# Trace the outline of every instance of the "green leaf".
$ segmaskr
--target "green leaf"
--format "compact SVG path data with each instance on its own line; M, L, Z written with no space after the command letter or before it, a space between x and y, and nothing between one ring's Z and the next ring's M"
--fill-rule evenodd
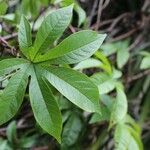
M82 22L83 24L86 19L86 14L84 10L82 8L78 3L79 2L75 1L75 7L74 8L78 15L78 27L82 25Z
M58 141L59 142L61 142L60 133L61 135L62 125L62 120L60 111L57 103L47 83L44 79L42 79L40 74L38 71L35 75L35 73L38 69L32 71L32 76L29 88L29 92L31 105L33 110L34 114L36 120L43 129L50 134L55 137Z
M0 146L1 150L12 150L12 149L9 144L7 140L4 140L0 138Z
M113 105L114 98L111 97L107 95L101 95L100 98L101 96L101 101L103 105L102 104L101 110L101 114L95 113L93 114L91 120L90 118L90 123L94 123L104 121L109 121L110 120L111 112Z
M119 68L121 68L126 64L128 60L130 55L129 56L129 51L126 49L120 49L119 51L118 49L117 56L117 64Z
M89 30L84 30L86 31L81 31L73 34L71 35L60 43L59 45L52 49L47 53L43 55L41 55L34 61L37 62L52 61L53 64L72 64L77 63L88 58L95 53L95 51L99 49L99 48L103 42L106 36L106 34L97 34L96 32Z
M142 61L140 67L140 69L149 69L150 67L150 55L145 57L142 59Z
M75 70L79 70L82 69L80 70L85 69L96 67L100 68L98 67L102 66L102 62L98 60L93 58L89 58L89 59L84 60L77 64L74 68Z
M108 92L112 91L115 87L116 81L114 79L113 80L111 76L105 73L98 73L94 74L92 77L91 75L91 79L98 87L100 96L102 94L110 93Z
M29 54L30 50L29 52L31 45L32 47L32 42L31 29L30 25L28 21L25 17L26 16L22 16L21 19L19 27L18 36L19 43L20 49L24 55L28 58L29 58Z
M21 137L21 139L19 141L19 147L23 149L30 149L35 146L35 145L37 141L37 135L35 134L31 135L33 136L27 137Z
M0 115L0 125L1 125L11 119L17 112L22 103L26 88L28 81L28 77L26 73L21 71L17 73L10 79L10 80L7 86L4 90L0 97L0 114L4 114L2 115Z
M133 147L138 147L138 150L143 150L143 146L140 135L138 132L129 126L128 125L128 129L131 135L133 140L134 140L134 144L133 142L129 144L131 144L133 145L129 147L135 146Z
M17 137L16 127L16 123L17 122L13 121L8 125L7 130L7 132L6 132L8 140L11 144L16 143Z
M101 68L110 74L112 73L112 69L108 59L107 58L102 52L98 51L95 53L95 56L104 63L103 64L102 66L101 64Z
M68 147L73 145L78 139L79 138L82 127L82 123L80 118L76 114L72 114L69 118L66 124L65 123L64 129L62 135L62 145L61 145L63 149L64 147L64 149L66 148L67 150Z
M112 109L111 119L111 123L117 123L121 121L126 116L127 112L127 101L126 96L123 90L120 86L121 85L117 85L116 89L117 91L117 96Z
M109 109L105 106L102 106L101 110L101 114L96 113L92 115L92 118L90 119L90 123L93 123L105 121L109 121L110 117L110 113Z
M55 0L55 4L58 3L60 3L61 6L68 6L72 4L73 2L74 4L74 9L76 12L78 16L78 26L80 26L83 22L84 24L84 22L86 18L86 13L85 12L81 7L77 1L78 0Z
M31 17L32 15L32 18L36 18L37 16L38 14L39 16L40 6L40 1L38 0L24 0L22 1L21 2L21 10L22 14L27 15L25 16L30 16Z
M66 7L58 10L54 12L47 16L41 25L40 29L39 29L37 34L36 37L34 44L34 51L32 51L32 58L34 61L34 59L38 53L45 51L50 45L54 43L54 41L60 37L65 30L69 24L71 20L72 16L72 13L73 5Z
M27 60L19 58L12 58L10 59L5 59L0 61L0 76L7 74L16 69L21 68L25 65L29 63Z
M94 85L92 81L90 81L86 75L82 74L68 68L58 67L44 67L45 69L45 71L44 75L53 86L68 99L73 103L79 107L89 112L95 112L100 113L99 98L98 90L96 86Z
M150 99L149 101L150 96L150 92L146 92L148 93L144 96L143 106L142 106L140 115L139 120L140 125L144 124L145 121L148 120L150 112L150 108L149 110L150 106ZM150 84L150 76L147 78L149 78L149 82L147 82L149 86Z
M116 53L117 49L118 48L116 48L114 43L106 43L102 45L101 48L102 51L105 56L109 56L115 53Z
M1 1L0 2L0 16L5 14L7 10L8 6L5 0Z
M115 150L128 150L128 146L130 142L131 136L126 126L127 125L122 124L118 124L115 130L115 134L114 138L115 142Z
M130 142L128 148L128 150L134 150L132 149L136 150L140 150L140 148L139 148L137 143L136 142L134 138L130 138Z

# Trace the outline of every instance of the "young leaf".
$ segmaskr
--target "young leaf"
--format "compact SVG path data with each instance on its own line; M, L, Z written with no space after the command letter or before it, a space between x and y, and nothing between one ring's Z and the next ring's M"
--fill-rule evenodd
M86 19L86 13L85 12L80 5L76 2L75 4L75 8L74 8L78 15L78 26L81 26L84 22Z
M118 48L116 48L114 43L106 43L102 45L101 48L102 51L105 56L109 56L115 53L116 53L117 49Z
M91 80L98 86L99 92L100 94L104 94L108 93L114 89L115 87L116 81L109 75L105 73L98 73L94 74L92 77L91 75Z
M140 67L140 69L149 69L150 67L150 53L149 56L145 56L142 60Z
M115 150L128 150L128 146L130 142L131 136L126 126L127 125L122 124L118 124L115 130L115 138L114 136L115 142Z
M111 117L111 122L114 123L120 122L126 115L127 111L127 101L126 96L123 90L120 86L117 86L116 88L117 92L117 96L115 102L113 106Z
M134 141L129 144L133 144L129 147L135 146L133 147L138 147L139 150L143 150L143 145L141 140L140 133L139 133L131 127L129 126L128 125L128 129L131 135L133 140L131 141Z
M5 59L0 61L0 76L4 75L11 72L12 71L16 69L21 68L25 65L29 63L30 62L24 59L18 58L12 58L10 59Z
M50 134L55 137L58 141L59 143L61 140L60 136L61 134L62 127L62 123L61 114L58 105L51 91L51 90L46 82L46 81L41 78L40 74L35 74L34 70L33 69L31 81L29 88L29 92L31 105L33 110L34 114L36 120L43 129Z
M82 31L75 33L71 35L60 43L59 45L52 49L50 51L43 55L41 55L35 59L35 62L41 62L48 61L52 61L53 64L72 64L77 63L88 58L95 53L96 50L100 47L104 40L106 36L106 34L97 34L96 32L88 30L84 30L86 31Z
M90 123L94 123L104 121L109 121L110 117L110 113L109 109L105 106L102 106L101 110L101 114L96 113L94 114L93 115L91 119L90 118Z
M22 15L21 20L19 27L18 38L20 49L24 55L28 58L29 58L30 47L32 46L32 42L31 29L30 25L27 19L23 16Z
M44 75L51 84L63 95L73 103L79 107L89 112L95 112L100 113L99 98L98 90L96 86L94 85L92 81L90 81L86 75L82 74L68 68L58 67L43 67L45 68L45 72Z
M115 138L114 136L115 142L115 149L118 150L134 150L132 149L139 150L143 150L143 146L141 141L139 133L135 130L128 124L119 123L116 128L115 131Z
M130 55L129 56L129 51L126 49L119 49L117 53L117 64L119 68L121 68L126 64L128 60Z
M95 55L96 57L103 62L101 66L101 68L110 74L112 73L112 69L108 59L107 58L102 52L98 51L95 53Z
M64 6L68 6L72 4L73 2L74 4L74 9L76 12L78 16L78 26L80 26L83 22L84 24L84 22L86 18L86 13L85 12L78 3L77 0L55 0L55 2L53 3L57 4L55 3L60 3L60 5L64 7Z
M36 37L34 44L34 48L32 52L32 59L34 59L36 55L44 50L45 51L54 41L60 37L65 30L69 24L71 20L72 16L72 13L73 5L66 7L58 10L52 13L46 17L46 18L41 25L40 29L39 29L37 34Z
M10 80L7 86L4 90L2 94L0 96L0 114L2 114L4 115L0 115L0 125L6 122L12 118L17 112L22 103L26 88L28 81L28 77L25 72L19 71L21 72L16 73Z
M95 113L93 114L90 120L90 123L94 123L104 121L109 121L110 120L111 112L113 104L114 98L111 97L107 95L101 95L101 101L103 104L101 108L101 114Z

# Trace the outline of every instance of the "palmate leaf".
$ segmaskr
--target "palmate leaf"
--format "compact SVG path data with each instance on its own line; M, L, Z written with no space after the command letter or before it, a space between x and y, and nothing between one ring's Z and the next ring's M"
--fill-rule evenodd
M32 76L30 85L29 90L30 100L31 104L34 114L36 120L42 128L50 134L53 135L60 143L60 138L62 126L62 122L60 110L59 111L58 105L47 83L41 78L40 74L37 74L34 69L32 72Z
M74 104L86 111L91 112L95 112L100 113L99 95L97 86L85 75L68 68L58 66L65 63L70 64L76 63L89 57L97 50L105 39L106 35L98 34L92 31L84 31L76 33L70 36L54 48L47 52L47 50L54 42L54 41L60 37L71 21L72 13L73 6L69 6L58 10L52 13L45 19L40 28L38 32L33 47L32 44L31 31L30 26L27 20L23 17L22 17L19 30L19 40L20 48L22 52L26 57L26 59L18 58L9 59L0 61L0 77L8 74L12 72L12 70L15 75L9 80L8 86L1 92L0 97L0 113L4 115L0 115L0 125L6 122L12 118L18 110L23 100L23 99L28 81L28 77L30 77L29 88L29 96L34 115L37 122L44 130L56 138L59 143L61 140L62 120L60 111L57 103L50 88L52 84L58 91ZM57 67L52 65L57 64Z
M59 45L52 49L50 51L43 55L37 56L34 62L39 62L50 61L54 64L72 64L77 63L88 58L95 53L96 49L97 51L101 45L106 37L106 34L97 34L96 32L88 30L84 30L86 31L81 31L73 34L71 35L60 43Z
M95 112L100 113L99 98L98 90L96 86L94 85L92 81L90 81L86 75L79 73L73 70L68 68L58 67L54 67L50 66L52 67L44 67L45 70L44 75L51 84L63 95L73 103L77 105L79 107L89 112Z

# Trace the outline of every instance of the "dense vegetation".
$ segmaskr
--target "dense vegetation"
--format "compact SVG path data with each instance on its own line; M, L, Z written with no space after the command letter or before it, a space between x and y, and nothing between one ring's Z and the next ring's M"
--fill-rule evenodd
M62 149L81 150L79 149L97 150L101 149L108 150L114 149L119 150L149 150L150 144L150 125L149 121L150 115L150 53L149 32L150 14L150 4L149 0L141 0L126 1L118 0L35 0L0 0L0 101L0 150L17 150L32 149L37 150Z

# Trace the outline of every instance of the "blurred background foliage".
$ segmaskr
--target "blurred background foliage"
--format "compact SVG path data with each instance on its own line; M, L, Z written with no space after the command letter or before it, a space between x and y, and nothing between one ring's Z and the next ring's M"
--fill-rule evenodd
M53 91L58 101L63 117L63 123L62 144L60 145L51 137L44 132L35 121L28 100L28 93L27 91L24 103L15 118L0 128L0 150L22 150L26 149L41 150L62 149L76 150L80 149L95 150L109 150L113 149L122 150L149 150L150 146L150 25L150 0L62 0L0 0L0 60L11 57L15 57L19 55L18 50L18 45L17 34L19 21L22 14L24 14L29 20L32 27L33 39L38 28L45 17L54 10L61 7L67 6L74 3L74 12L71 24L65 33L62 39L72 33L85 29L91 29L101 33L107 33L107 38L105 42L92 58L85 60L74 66L65 66L67 67L71 67L88 75L91 79L98 87L101 101L102 115L86 113L81 110L69 102L56 91ZM2 81L0 78L0 92L4 89L8 82L8 79Z

